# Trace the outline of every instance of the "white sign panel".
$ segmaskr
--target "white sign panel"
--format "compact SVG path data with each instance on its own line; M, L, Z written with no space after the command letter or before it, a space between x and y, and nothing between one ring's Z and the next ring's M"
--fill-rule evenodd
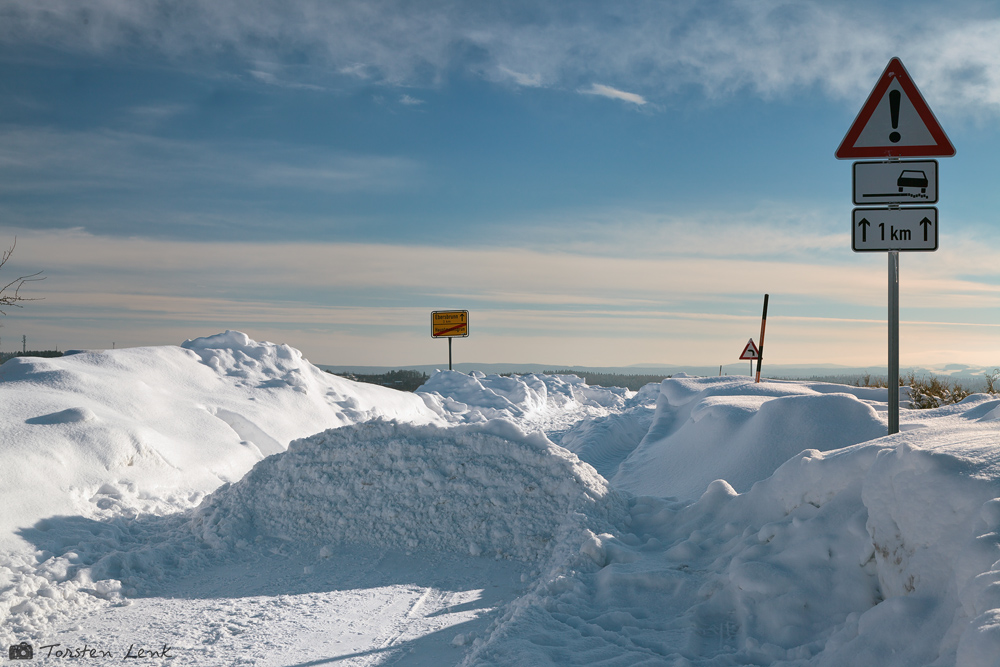
M852 249L857 252L898 250L899 251L935 251L938 247L938 210L934 207L912 207L895 209L854 209L852 216Z
M923 161L867 162L855 162L853 169L853 200L856 205L867 206L885 204L910 205L925 204L935 204L938 200L938 164L936 160Z
M754 360L759 358L759 350L751 337L739 358L741 360Z

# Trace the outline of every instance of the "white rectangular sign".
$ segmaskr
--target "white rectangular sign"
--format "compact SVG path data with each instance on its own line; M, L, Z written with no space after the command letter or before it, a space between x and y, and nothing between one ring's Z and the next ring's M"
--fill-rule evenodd
M938 202L938 164L936 160L906 161L855 162L853 166L853 201L856 205L867 206L889 204L910 205L933 204Z
M938 247L938 212L936 207L912 207L895 209L854 209L852 215L852 249L856 252L897 250L902 251L935 251Z

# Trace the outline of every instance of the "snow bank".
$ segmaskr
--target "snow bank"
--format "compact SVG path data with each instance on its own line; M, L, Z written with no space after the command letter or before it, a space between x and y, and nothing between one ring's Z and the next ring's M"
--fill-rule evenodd
M82 353L51 359L19 357L0 365L0 489L0 549L19 545L13 531L49 516L64 514L88 515L116 504L125 512L148 512L190 506L224 482L237 480L266 455L283 451L290 440L336 426L382 417L428 423L440 421L416 396L371 385L361 385L320 371L289 346L254 342L241 332L232 332L186 341L182 346L146 347Z
M1000 402L979 394L956 406L927 411L904 411L902 433L845 448L799 452L740 495L725 480L712 481L696 501L633 497L627 527L616 536L595 536L594 560L578 559L571 568L540 578L533 590L510 606L488 635L474 647L463 664L549 664L572 665L656 664L757 664L835 667L846 665L997 667L1000 654L1000 430L992 416ZM731 384L714 396L730 391L733 404L761 388ZM817 407L826 405L823 393L800 395ZM829 433L811 441L824 447L839 434ZM677 390L697 389L697 383L685 382ZM822 423L828 415L816 409L814 418Z
M509 423L496 421L478 425L444 428L375 421L361 425L334 429L292 443L287 452L262 461L241 481L216 491L199 510L192 526L202 538L213 545L237 545L260 535L316 544L361 543L380 548L448 550L533 561L550 554L556 543L568 540L579 541L587 529L603 533L624 518L624 502L595 471L539 434L527 435Z
M506 419L528 428L534 426L551 427L553 418L563 427L569 427L564 415L571 415L573 420L579 420L583 415L598 416L624 407L631 393L627 389L615 387L611 388L587 385L582 378L575 375L536 375L513 376L487 375L475 371L469 375L454 371L437 371L417 391L429 408L450 422L461 423L480 423L493 419Z
M659 392L659 384L653 383L644 387L634 396L628 399L622 411L582 420L561 435L558 441L560 445L575 453L581 460L592 465L605 479L613 479L620 465L637 447L648 432L653 420L655 403Z
M21 538L21 549L0 558L0 643L49 636L69 618L85 626L87 615L155 588L155 582L220 556L252 570L270 538L289 539L330 555L340 543L368 545L376 554L398 549L431 564L443 551L523 560L527 593L505 606L487 632L455 636L455 658L467 664L652 665L758 664L823 667L847 665L997 667L1000 643L1000 399L979 394L945 408L901 413L901 433L883 437L886 392L819 383L749 382L741 378L674 378L638 394L585 387L579 379L436 374L420 396L354 383L317 371L295 351L229 332L175 347L88 353L53 360L19 359L0 367L0 484L0 536ZM613 485L554 441L561 441L613 478ZM250 614L252 604L233 596L225 602ZM349 614L379 614L360 603Z
M864 504L869 508L868 529L872 539L880 586L885 598L895 598L895 614L906 614L906 625L886 614L878 618L884 631L899 632L916 623L923 627L919 643L900 642L900 649L920 657L919 648L930 643L932 648L957 654L958 665L998 665L1000 657L1000 453L995 432L986 437L963 438L959 446L926 450L915 447L920 438L900 443L896 448L881 451L868 473L863 492ZM851 638L866 650L870 643Z
M638 494L697 498L714 479L724 479L738 491L747 491L754 482L766 478L784 462L805 449L832 450L885 435L885 425L869 400L860 400L857 395L870 396L872 390L819 383L754 382L750 379L737 377L703 378L676 377L664 380L651 426L640 444L621 464L611 481L616 487Z

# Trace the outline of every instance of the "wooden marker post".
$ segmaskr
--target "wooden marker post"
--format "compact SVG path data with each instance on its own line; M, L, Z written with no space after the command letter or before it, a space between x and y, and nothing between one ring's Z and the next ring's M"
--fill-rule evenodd
M764 349L764 340L766 320L769 295L765 293L764 297L762 319L758 350L757 366L755 382L760 383L761 368Z

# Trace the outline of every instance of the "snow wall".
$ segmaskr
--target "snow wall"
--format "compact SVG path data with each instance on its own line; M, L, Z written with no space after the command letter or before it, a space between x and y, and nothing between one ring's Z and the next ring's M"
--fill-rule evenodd
M534 561L550 555L555 544L569 540L578 543L585 531L608 532L625 518L625 502L594 470L540 434L526 435L508 421L444 428L377 421L331 430L292 443L286 453L262 461L243 480L215 491L199 509L193 525L197 534L212 545L234 545L260 535L317 544L361 543L384 549L445 549L464 553Z

